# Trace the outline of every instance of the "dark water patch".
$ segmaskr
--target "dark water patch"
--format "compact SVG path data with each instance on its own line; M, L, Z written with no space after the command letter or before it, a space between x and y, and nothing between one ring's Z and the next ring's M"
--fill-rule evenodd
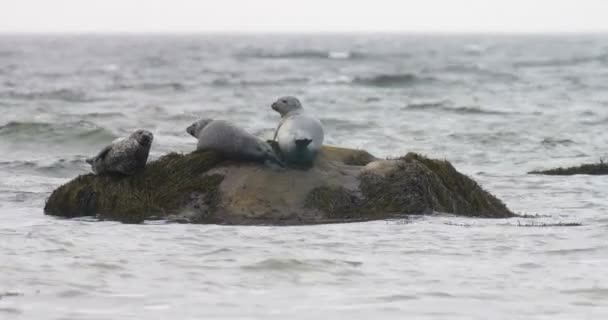
M239 58L275 59L362 59L367 57L365 53L353 51L339 51L317 50L299 50L280 52L271 52L259 50L253 50L248 52L242 52L235 55Z
M435 81L435 79L430 77L424 77L409 73L405 73L403 74L380 74L375 76L363 77L356 77L353 79L353 83L367 86L388 88L397 87L411 86L421 84L427 84L431 82Z
M604 298L602 299L608 298L608 288L600 287L593 286L593 287L586 288L582 288L566 290L562 290L561 293L571 294L579 296L582 295L590 295L599 298Z
M172 60L162 56L146 56L148 57L144 57L141 61L142 65L146 67L156 68L160 68L168 66L172 63Z
M118 271L126 269L122 266L118 264L105 262L92 262L94 263L89 263L86 265L88 270L88 268L92 268L100 270L111 271Z
M526 263L522 263L515 265L518 267L526 269L538 269L546 267L541 264L530 262L524 262Z
M444 223L445 225L454 226L469 228L473 226L474 225L463 223L447 222Z
M447 292L439 291L433 291L425 293L424 294L424 295L432 297L443 298L450 298L454 297L453 295Z
M10 314L17 315L22 313L22 311L16 308L8 307L4 308L0 308L0 313L6 313Z
M574 227L583 226L583 224L578 222L567 222L545 223L539 223L535 222L527 223L521 223L519 220L517 224L504 224L509 226L524 227Z
M374 122L368 121L364 121L348 120L336 118L321 118L320 120L325 127L329 127L341 130L346 130L351 131L353 130L375 128L379 125Z
M382 301L389 302L405 301L410 300L415 300L420 298L414 295L396 294L394 295L390 295L377 297L377 299Z
M140 83L129 83L131 84L123 83L117 84L112 86L111 89L116 90L130 90L153 91L169 90L176 91L185 91L188 89L187 85L180 82L144 82Z
M159 90L170 89L176 91L182 91L186 90L187 86L179 82L158 83L150 82L146 82L148 83L143 83L137 87L143 90Z
M366 97L364 101L367 103L378 102L380 102L382 99L379 97Z
M413 110L421 110L436 109L447 108L447 106L452 105L450 101L432 101L428 102L425 102L411 103L406 106L406 109Z
M36 171L45 175L59 177L64 177L73 175L76 172L81 172L83 168L88 167L84 157L80 158L82 159L72 160L60 159L48 165L38 165L35 169Z
M49 143L65 145L76 144L85 144L110 142L117 137L109 131L91 122L85 121L77 121L79 122L57 123L33 122L10 122L4 125L0 125L0 144L4 143L21 144L25 147L34 147Z
M3 298L7 298L14 297L23 296L23 293L14 292L10 292L8 291L6 292L0 292L0 300L5 299Z
M123 118L127 116L123 113L119 112L91 112L93 113L88 113L81 115L84 117L96 119L104 119L119 118Z
M11 50L0 50L0 58L3 58L16 56L20 53L19 52Z
M578 57L574 57L563 59L543 59L527 61L520 61L513 64L514 67L521 67L525 68L530 67L565 67L598 62L600 63L604 63L608 62L608 53L593 56Z
M301 84L305 84L309 83L312 79L305 77L289 77L287 78L270 79L250 80L236 79L220 78L212 80L210 84L212 86L220 87L247 86L275 86L286 85Z
M12 89L6 91L0 92L0 97L21 100L25 100L29 101L34 100L54 100L68 102L87 102L98 101L99 99L90 96L83 90L63 88L63 89L40 91L20 91Z
M437 112L435 111L447 112L466 115L504 115L512 113L501 111L483 109L479 106L460 106L454 107L450 101L438 101L436 102L431 102L411 103L406 106L403 110L415 111L426 111Z
M259 271L324 271L329 267L359 267L364 263L357 261L336 260L328 259L307 259L303 260L295 259L276 259L272 258L270 259L266 259L256 263L248 265L242 267L243 269Z
M549 137L545 138L541 141L542 145L546 147L547 147L568 146L570 146L576 143L573 140L569 139L560 139Z
M505 71L487 69L477 65L463 64L454 64L446 66L438 71L442 71L459 74L469 74L482 77L485 79L490 79L504 81L509 81L513 82L521 79L515 74Z
M599 251L601 249L606 248L604 247L591 247L587 248L577 248L563 249L549 250L545 251L546 254L551 255L562 255L573 254L577 254L581 253L586 254Z
M535 214L518 213L516 216L518 218L532 219L545 218L550 218L551 216L552 215Z
M76 297L83 296L87 295L87 292L82 290L70 289L66 290L64 290L58 293L57 294L58 297L65 298L72 298Z

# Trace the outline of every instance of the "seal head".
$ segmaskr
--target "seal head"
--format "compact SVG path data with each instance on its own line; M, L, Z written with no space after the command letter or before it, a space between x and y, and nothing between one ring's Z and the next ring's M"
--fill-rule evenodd
M149 131L140 129L131 134L129 138L132 139L136 140L141 146L146 147L150 147L152 143L153 139L153 134Z
M200 119L189 126L185 131L194 137L197 139L200 133L207 125L213 121L215 121L212 119Z
M280 98L271 105L271 108L279 113L284 118L287 114L293 113L291 112L296 111L302 110L302 106L300 102L296 97L290 96L285 96Z

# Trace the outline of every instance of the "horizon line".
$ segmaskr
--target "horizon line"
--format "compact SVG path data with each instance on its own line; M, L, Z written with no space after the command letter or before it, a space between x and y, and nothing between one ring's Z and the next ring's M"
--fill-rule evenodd
M0 30L0 35L38 35L42 36L65 35L131 35L220 35L485 35L500 36L555 35L608 35L608 29L606 30L558 30L536 31L518 31L514 30L500 31L483 31L477 30L473 31L461 30L448 31L444 30L386 30L382 31L368 30L352 30L346 31L332 30L298 31L300 30L281 31L271 30L273 31L258 30L254 31L246 30L238 30L224 31L220 30L166 31L160 30L140 31L118 30L96 31L61 31L57 30L47 31L17 30Z

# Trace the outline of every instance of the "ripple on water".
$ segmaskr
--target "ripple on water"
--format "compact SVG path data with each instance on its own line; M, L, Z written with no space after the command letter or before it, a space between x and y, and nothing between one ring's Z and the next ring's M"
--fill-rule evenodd
M329 267L359 267L364 263L357 261L323 259L308 259L304 260L296 259L282 259L273 258L269 259L266 259L253 264L242 266L241 268L246 270L261 271L324 271Z

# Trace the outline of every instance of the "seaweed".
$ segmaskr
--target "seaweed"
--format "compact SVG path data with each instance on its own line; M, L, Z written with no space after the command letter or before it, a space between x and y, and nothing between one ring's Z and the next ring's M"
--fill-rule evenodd
M457 171L449 162L430 159L414 153L410 153L398 160L396 168L385 175L380 175L373 172L360 174L360 197L342 188L319 187L313 190L308 196L306 202L308 207L324 211L328 217L346 217L345 212L351 217L364 217L378 219L386 218L406 214L428 214L434 211L457 214L457 215L493 218L502 218L516 216L500 200L480 187L475 181Z
M69 218L85 216L96 216L101 219L115 220L127 223L139 223L147 219L161 219L177 212L188 201L192 194L203 194L211 209L218 201L218 187L222 180L222 176L216 175L201 179L197 178L222 160L215 152L194 152L186 155L174 153L168 154L148 164L144 170L131 176L103 175L98 176L91 174L82 175L55 190L47 200L44 210L45 214Z
M564 168L560 167L552 169L544 170L536 170L527 173L529 174L552 175L576 175L580 174L589 175L608 175L608 163L605 162L604 159L600 159L599 163L591 164L585 164L578 166L568 167Z
M411 152L400 159L379 163L385 166L380 169L375 165L359 168L352 168L376 160L368 152L336 147L325 147L325 153L317 171L305 172L298 170L274 171L259 164L243 166L236 161L226 161L217 153L209 151L186 154L171 153L149 163L144 170L130 176L98 175L88 174L80 176L56 189L49 197L44 209L45 214L69 218L87 216L130 223L139 223L145 220L159 219L195 223L260 224L303 224L365 221L436 212L444 212L464 216L499 218L515 216L500 200L484 190L472 179L460 173L447 161L434 160ZM302 186L305 191L276 189L278 185L293 185L289 181L306 177L315 188ZM233 183L235 178L231 171L236 165L244 178L236 177L238 189L219 189L225 175ZM209 169L222 165L222 174L208 174ZM257 176L255 172L271 172Z

